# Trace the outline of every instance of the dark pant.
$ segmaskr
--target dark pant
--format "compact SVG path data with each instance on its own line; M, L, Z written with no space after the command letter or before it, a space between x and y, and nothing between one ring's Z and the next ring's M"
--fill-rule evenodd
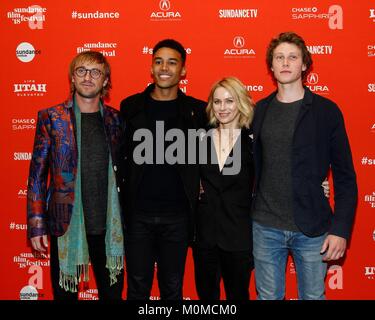
M183 280L188 243L188 226L186 215L182 217L157 217L137 216L132 219L127 226L125 233L125 249L127 280L127 300L148 300L151 292L154 274L155 262L157 263L157 276L161 299L172 300L181 300L183 296L182 293Z
M122 292L124 284L124 275L123 271L117 277L117 282L111 286L110 285L109 270L105 267L106 263L105 242L105 235L88 235L87 237L90 260L95 278L98 291L99 300L122 300ZM51 276L54 299L57 300L78 300L78 292L74 293L66 291L59 285L59 272L60 272L58 256L57 237L51 236Z
M203 248L196 245L193 249L193 254L195 270L195 276L196 288L200 300L220 300L220 281L222 276L227 300L249 300L249 286L251 271L253 267L253 263L250 250L233 252L223 250L219 247L209 248Z

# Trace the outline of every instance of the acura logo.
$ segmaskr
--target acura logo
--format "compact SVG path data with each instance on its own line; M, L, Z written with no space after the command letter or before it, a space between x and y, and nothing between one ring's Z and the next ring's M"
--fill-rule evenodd
M170 1L166 0L162 0L159 2L159 6L161 10L166 11L170 9Z
M319 77L318 79L318 74L314 73L310 73L307 77L307 82L312 85L314 85L318 83Z
M241 36L236 36L233 41L233 45L237 48L243 48L245 44L245 41L243 37Z

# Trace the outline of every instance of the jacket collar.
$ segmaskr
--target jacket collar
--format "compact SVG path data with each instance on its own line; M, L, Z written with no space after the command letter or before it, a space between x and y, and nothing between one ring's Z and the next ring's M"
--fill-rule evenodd
M278 91L277 90L264 99L262 105L265 107L260 108L257 116L258 120L254 123L254 127L253 127L255 135L256 140L259 135L264 119L265 115L267 111L267 108L271 102L275 97ZM306 113L310 108L312 104L313 100L313 94L308 87L304 86L305 93L303 98L300 112L299 112L297 117L295 126L297 126Z
M71 95L63 102L63 106L68 109L73 108L74 104L74 97L75 96ZM105 106L104 102L101 98L100 101L100 106Z
M298 114L295 124L295 128L298 126L301 120L310 109L312 105L313 99L313 94L308 87L304 86L305 92L302 102L301 109L299 113Z
M310 109L312 105L313 101L313 94L310 89L306 86L304 86L305 94L304 92L304 97L303 97L300 111L298 114L295 124L296 129L298 125L305 115ZM267 105L269 105L269 104L276 95L278 91L276 91L270 95L267 99ZM264 113L262 116L263 116L264 119Z
M150 84L144 91L143 94L145 94L145 98L146 97L150 96L151 92L155 89L155 83ZM184 99L185 95L186 96L179 88L177 94L177 99L180 100L180 99Z
M73 98L71 95L67 100L63 102L63 106L68 109L74 108L73 107L74 105Z
M310 89L306 86L304 86L305 92L305 94L303 100L303 104L306 105L311 105L313 101L313 94Z
M310 89L306 86L303 86L303 87L305 91L303 99L302 104L307 106L312 104L313 98L313 94ZM267 97L265 99L265 104L268 105L270 104L272 100L276 95L278 91L276 90Z

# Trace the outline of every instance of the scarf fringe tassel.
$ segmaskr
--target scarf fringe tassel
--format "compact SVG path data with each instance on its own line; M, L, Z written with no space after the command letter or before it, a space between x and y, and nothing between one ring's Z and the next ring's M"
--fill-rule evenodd
M60 269L60 278L59 283L60 287L64 288L65 291L73 292L74 293L78 291L78 285L81 281L85 282L89 281L89 265L77 265L77 273L74 275L70 275L63 273ZM110 286L118 282L117 277L120 274L124 267L124 256L112 256L107 258L106 268L109 270L110 280Z

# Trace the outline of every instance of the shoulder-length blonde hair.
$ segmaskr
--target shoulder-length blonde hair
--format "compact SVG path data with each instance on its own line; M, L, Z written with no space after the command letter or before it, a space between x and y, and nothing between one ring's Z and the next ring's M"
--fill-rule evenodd
M225 77L214 84L211 89L208 99L208 104L206 110L209 121L209 125L216 127L218 126L218 121L214 114L213 105L213 98L215 90L219 87L222 87L229 91L235 101L240 114L239 122L240 128L249 128L253 118L254 110L255 105L252 98L248 93L243 84L238 78L234 77Z

